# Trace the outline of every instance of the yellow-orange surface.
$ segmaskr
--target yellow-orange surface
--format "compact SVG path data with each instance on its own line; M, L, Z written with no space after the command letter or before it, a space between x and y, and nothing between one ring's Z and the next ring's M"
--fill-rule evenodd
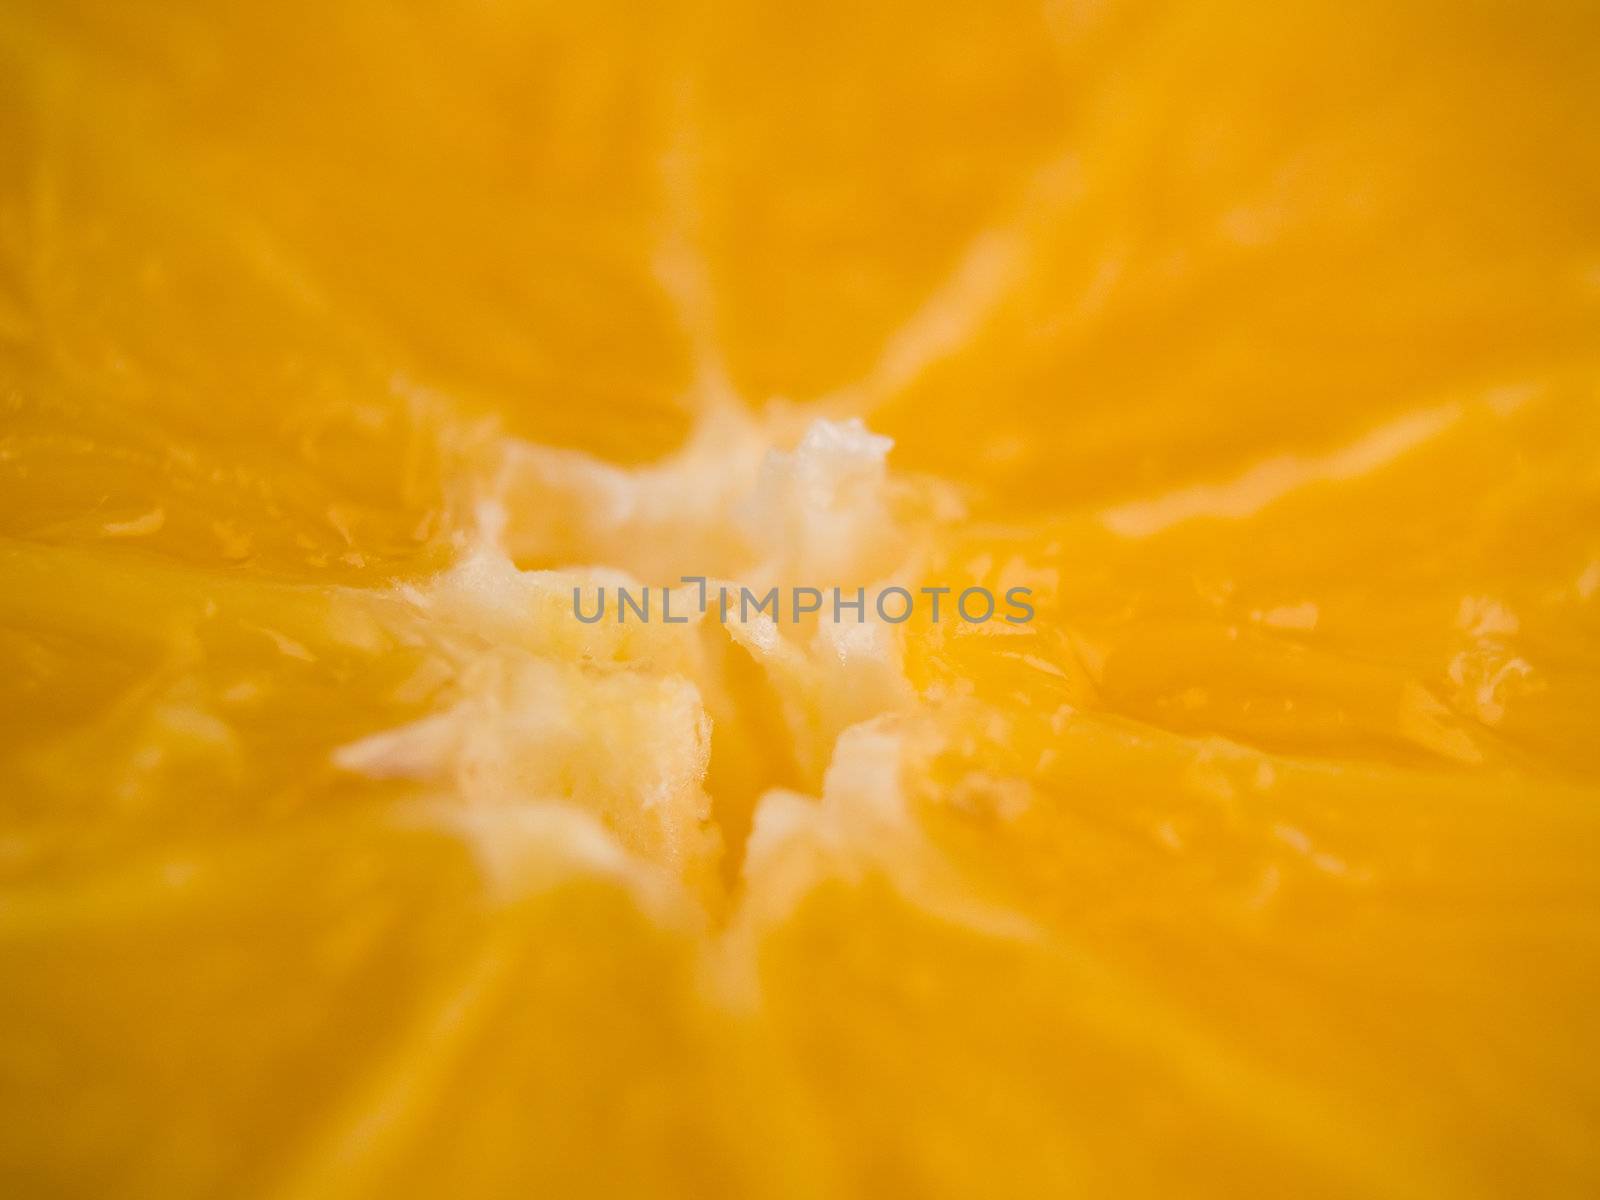
M0 1193L21 1197L1576 1197L1600 1194L1600 12L1590 0L851 3L0 0ZM683 574L754 585L1032 587L1035 622L580 624L569 612L573 585L675 584Z

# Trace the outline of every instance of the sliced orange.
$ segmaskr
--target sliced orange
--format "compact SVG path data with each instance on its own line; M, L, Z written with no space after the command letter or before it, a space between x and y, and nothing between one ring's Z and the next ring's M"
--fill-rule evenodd
M1600 790L1600 228L1598 15L1572 3L871 5L197 4L8 0L0 20L0 1191L20 1196L1575 1196L1600 1189ZM866 616L715 615L719 588L862 594ZM654 620L577 620L572 596L649 588ZM961 619L965 589L1028 596L1031 621ZM916 597L903 625L871 615L890 587Z

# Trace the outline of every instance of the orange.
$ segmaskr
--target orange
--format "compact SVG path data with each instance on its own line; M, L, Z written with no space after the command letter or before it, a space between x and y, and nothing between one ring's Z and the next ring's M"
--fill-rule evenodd
M5 0L0 35L0 1190L15 1196L1575 1196L1600 1188L1600 753L1600 229L1598 12L1573 2L873 4L231 4ZM911 619L576 620L572 591L694 589L914 595ZM1032 621L951 617L966 588L1030 596ZM920 588L951 588L936 622Z

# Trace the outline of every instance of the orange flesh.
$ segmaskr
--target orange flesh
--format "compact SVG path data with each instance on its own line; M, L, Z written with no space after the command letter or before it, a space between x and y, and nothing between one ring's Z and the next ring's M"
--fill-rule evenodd
M1600 9L1570 3L750 4L202 4L11 0L0 6L0 1191L21 1196L1583 1196L1600 1189L1600 341ZM683 574L754 586L1032 588L1036 620L1004 622L578 624L572 586L675 585Z

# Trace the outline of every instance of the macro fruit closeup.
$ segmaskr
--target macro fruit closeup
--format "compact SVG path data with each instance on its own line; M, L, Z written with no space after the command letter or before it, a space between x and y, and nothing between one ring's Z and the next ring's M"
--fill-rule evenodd
M1600 1193L1600 12L1592 0L1083 0L847 3L0 0L0 1194L28 1197L1589 1197ZM580 619L580 596L652 595L655 612ZM722 588L779 594L776 614L693 602ZM1029 600L976 621L954 607L965 593ZM902 622L875 604L896 587L915 602Z

